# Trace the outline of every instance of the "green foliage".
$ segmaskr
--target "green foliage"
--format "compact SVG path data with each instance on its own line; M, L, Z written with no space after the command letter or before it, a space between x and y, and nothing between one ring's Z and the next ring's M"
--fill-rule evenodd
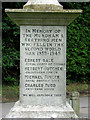
M12 48L4 49L4 45L3 47L4 51L3 56L3 67L11 67L15 66L18 67L16 63L17 60L19 63L19 51L16 51L15 48L11 49ZM8 59L7 60L7 58L8 58Z
M18 26L11 21L9 17L8 17L4 11L5 11L5 7L6 9L8 5L9 8L18 8L19 6L19 9L21 5L22 7L24 3L23 4L21 3L3 3L2 18L3 18L2 21L2 34L3 38L2 45L2 65L3 75L2 73L3 77L3 84L12 84L17 85L19 82L20 68L19 63L20 65L20 37L19 33L20 35L20 30Z
M88 24L89 20L89 8L90 8L89 4L84 2L85 3L79 2L81 3L61 3L64 7L64 9L82 9L83 11L84 12L67 27L67 81L72 82L77 82L75 81L81 82L83 83L88 81L89 77L89 32L88 34L89 30ZM3 15L2 13L3 18L2 25L3 39L2 43L3 61L2 63L3 67L3 83L6 84L13 84L15 85L19 83L20 68L19 63L20 65L19 59L20 61L20 54L19 56L20 46L20 37L19 33L20 33L19 27L12 22L9 18L4 11L7 6L9 7L7 8L22 8L23 4L26 4L24 3L3 3Z
M7 75L9 76L4 77L5 82L10 85L11 84L12 86L12 84L16 86L20 83L19 82L18 79L12 76Z
M83 13L68 26L67 33L67 79L68 81L77 82L75 81L80 82L88 82L89 76L89 35L88 31L89 31L88 25L89 19L89 7L88 3L75 3L73 4L75 5L71 5L74 3L71 3L68 5L71 6L71 9L77 8L75 9L82 9L83 11Z

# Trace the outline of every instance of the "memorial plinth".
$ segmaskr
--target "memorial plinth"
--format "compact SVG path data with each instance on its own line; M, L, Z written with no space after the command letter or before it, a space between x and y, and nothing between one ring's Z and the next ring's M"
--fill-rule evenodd
M7 118L77 118L77 116L74 111L66 101L66 26L70 24L73 20L81 14L82 10L64 10L62 6L59 4L57 0L39 0L38 3L35 0L31 1L28 1L28 3L24 5L23 9L6 9L5 11L10 18L18 25L20 26L20 98L19 100L14 106L6 117Z

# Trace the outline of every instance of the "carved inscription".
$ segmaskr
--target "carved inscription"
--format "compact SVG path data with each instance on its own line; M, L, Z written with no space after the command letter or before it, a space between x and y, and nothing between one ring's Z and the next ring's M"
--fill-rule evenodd
M64 92L65 92L64 84L65 82L65 47L65 27L63 26L36 26L21 26L21 41L20 45L21 53L21 78L23 82L21 82L23 87L22 93L21 93L23 97L29 97L27 98L34 97L40 97L42 96L47 98L48 97L62 97Z

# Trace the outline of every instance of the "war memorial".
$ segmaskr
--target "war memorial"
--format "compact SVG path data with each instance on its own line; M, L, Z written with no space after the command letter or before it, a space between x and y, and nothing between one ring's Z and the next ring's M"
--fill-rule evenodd
M7 118L78 118L74 111L68 103L67 104L66 97L66 52L67 26L76 18L82 13L82 10L77 10L63 9L63 6L59 4L60 3L56 0L29 0L23 7L23 9L5 9L5 11L12 21L17 24L20 28L20 94L19 101L15 103L15 105L14 106L6 117Z

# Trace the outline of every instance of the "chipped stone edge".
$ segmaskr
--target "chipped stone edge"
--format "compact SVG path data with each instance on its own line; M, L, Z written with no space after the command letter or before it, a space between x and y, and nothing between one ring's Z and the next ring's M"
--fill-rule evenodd
M60 115L61 117L63 113L63 118L78 118L78 117L75 113L74 111L68 103L66 101L66 107L65 105L63 106L29 106L31 105L27 106L29 105L26 106L20 103L20 101L19 101L15 103L14 107L10 110L9 114L7 114L5 118L18 118L16 117L21 118L27 118L25 117L26 115L28 119L28 117L31 118L36 118L34 117L39 118L60 118ZM56 113L56 117L55 115Z
M69 9L62 9L58 11L35 11L36 10L33 11L25 9L5 9L5 12L17 12L15 13L24 12L28 12L26 13L30 12L35 13L35 12L40 13L38 12L44 13L42 12L46 13L50 13L48 12L53 13L54 12L54 13L58 12L56 13L82 13L83 11L84 10L80 10L74 9L75 10Z

